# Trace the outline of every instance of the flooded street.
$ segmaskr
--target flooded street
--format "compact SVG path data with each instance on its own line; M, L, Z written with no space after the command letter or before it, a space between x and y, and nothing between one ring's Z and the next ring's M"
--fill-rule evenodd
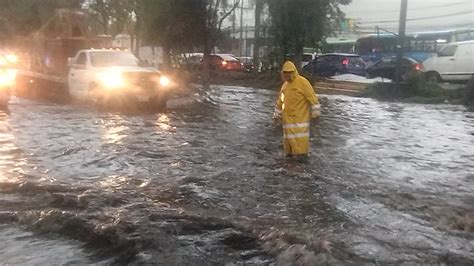
M341 96L322 96L323 117L312 125L312 151L309 162L303 164L286 161L282 156L281 131L270 123L276 92L248 88L216 86L205 92L199 90L191 98L170 100L167 112L150 114L128 114L100 112L86 106L57 104L14 98L8 111L0 114L0 261L16 264L70 263L117 263L173 265L260 265L282 264L312 265L318 262L354 264L419 263L438 263L470 265L474 262L474 115L456 105L423 105L379 102L374 100Z

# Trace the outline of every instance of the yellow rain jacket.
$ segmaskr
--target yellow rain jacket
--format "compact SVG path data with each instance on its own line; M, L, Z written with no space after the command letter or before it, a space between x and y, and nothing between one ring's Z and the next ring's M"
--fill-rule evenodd
M284 151L286 155L301 155L308 154L309 150L309 139L310 121L311 117L315 118L320 116L320 105L314 89L306 78L300 76L295 66L292 62L288 61L283 66L282 72L292 72L292 76L291 80L284 83L281 89L279 97L276 104L274 116L282 120L283 135Z

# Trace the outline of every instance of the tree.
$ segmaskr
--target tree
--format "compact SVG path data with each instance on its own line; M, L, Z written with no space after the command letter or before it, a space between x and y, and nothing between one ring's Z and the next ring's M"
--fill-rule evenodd
M259 65L260 57L259 59L260 44L261 24L261 17L265 2L265 0L254 0L255 2L255 20L254 41L254 45L253 60L254 64L258 66Z
M130 25L135 25L136 19L135 13L137 8L138 0L89 0L88 5L93 20L100 28L96 33L105 34L109 34L114 36L125 31L131 35L134 33L134 26L130 27Z
M199 9L199 15L202 19L201 22L202 34L203 38L202 42L204 57L204 82L206 85L209 81L209 61L210 55L216 43L218 38L221 31L222 24L225 19L232 14L239 5L240 1L238 0L199 0L200 4Z
M278 1L268 1L270 15L271 17L271 32L276 42L280 60L290 53L294 54L294 62L300 67L304 45L315 46L326 36L330 35L334 30L335 21L344 16L339 6L349 4L352 0L280 0Z
M115 34L126 28L133 39L139 40L152 45L160 45L163 49L164 66L168 67L170 63L170 57L171 51L179 53L196 49L203 51L205 55L204 68L207 69L207 59L219 39L223 37L221 29L223 22L235 9L239 4L239 0L119 0L89 0L88 4L97 23L105 34L110 33Z
M89 2L89 7L92 12L92 17L98 24L101 28L101 33L106 34L108 33L108 31L111 15L109 3L109 1L103 0L94 0Z
M54 13L57 8L79 8L83 5L83 0L2 0L0 3L0 21L3 25L0 27L7 31L2 33L8 36L14 36L18 35L22 36L26 36L40 28Z
M241 0L206 0L201 2L206 5L201 7L201 11L204 16L204 31L208 44L205 43L204 52L211 52L214 47L217 40L218 36L221 31L222 25L225 19L232 14L239 5Z
M139 11L137 14L141 24L141 39L146 43L152 45L160 45L163 49L163 64L165 69L171 65L171 52L179 53L192 51L194 47L198 46L201 42L201 18L198 13L200 1L182 0L141 0L139 6Z

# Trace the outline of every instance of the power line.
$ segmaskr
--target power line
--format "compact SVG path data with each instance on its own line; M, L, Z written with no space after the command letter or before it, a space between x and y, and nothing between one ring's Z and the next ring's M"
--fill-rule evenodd
M410 25L410 28L418 27L419 28L432 28L441 29L454 29L452 28L459 29L474 29L474 26L471 24L467 24L457 23L455 24L443 24L442 26L434 25ZM366 30L367 29L374 29L376 25L365 25L363 26L357 26L358 29ZM392 24L390 25L385 25L384 28L397 28L399 24Z
M436 8L448 7L458 5L467 4L471 4L474 2L470 1L464 1L462 2L452 3L440 5L436 5L424 7L414 8L410 8L408 9L409 11L418 10L437 9ZM394 11L397 12L399 11Z
M442 28L436 27L421 26L409 27L409 29L410 33L430 31L444 31L449 32L447 31L462 30L470 30L474 29L471 24L452 24L448 25L444 25ZM375 33L376 31L375 27L364 26L362 27L358 27L357 29L357 33L364 34L368 34ZM390 30L395 31L397 30L397 26L393 25L394 26L384 26L384 28Z
M470 11L466 11L448 14L436 16L425 17L411 18L406 20L409 21L414 21L427 20L431 19L444 18L462 15L472 14L474 15L473 11L471 9ZM358 22L358 24L375 24L392 23L396 23L399 21L397 20L386 20L384 21L372 21ZM473 25L474 23L474 17L473 19Z
M434 9L448 7L465 4L471 3L472 4L474 2L470 1L466 1L462 2L452 3L439 5L423 7L413 8L409 8L409 11L417 11L421 10ZM399 13L399 10L379 10L381 11L377 11L377 13ZM358 13L367 12L367 10L361 10L359 11L356 10L351 12L352 13Z

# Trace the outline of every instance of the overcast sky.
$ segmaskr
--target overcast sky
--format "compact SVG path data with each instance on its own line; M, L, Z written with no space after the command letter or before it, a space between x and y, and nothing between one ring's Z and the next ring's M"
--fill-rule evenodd
M474 0L408 0L408 13L407 32L419 31L442 30L456 28L474 28ZM351 4L343 7L346 17L353 18L358 20L360 29L364 30L371 31L377 26L393 31L398 31L398 21L400 13L400 6L401 0L353 0Z

